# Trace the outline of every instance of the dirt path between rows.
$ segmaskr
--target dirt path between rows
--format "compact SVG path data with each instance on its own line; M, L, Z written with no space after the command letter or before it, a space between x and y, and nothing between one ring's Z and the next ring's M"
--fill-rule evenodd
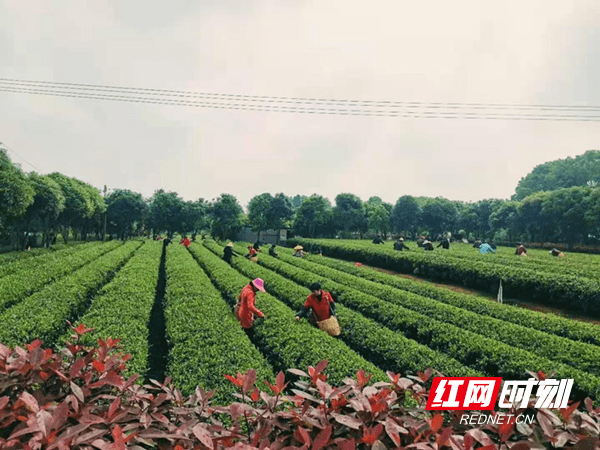
M487 298L491 301L496 301L496 296L492 295L488 293L467 288L459 285L438 283L412 275L397 272L363 264L364 267L384 273L403 277L411 280L430 284L434 286L451 290L458 293ZM579 321L591 323L596 325L600 325L600 320L584 316L576 315L570 313L564 309L546 306L535 302L531 302L505 297L503 303L515 305L520 307L544 313L551 313Z

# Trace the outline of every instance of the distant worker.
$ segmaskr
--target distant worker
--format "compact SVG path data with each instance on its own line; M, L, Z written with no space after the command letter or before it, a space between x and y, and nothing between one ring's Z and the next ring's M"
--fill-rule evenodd
M527 251L525 247L521 244L518 244L515 253L515 255L522 256L527 256Z
M490 240L489 243L490 247L495 250L497 249L497 246L493 240Z
M248 250L249 252L247 256L250 261L257 263L258 261L258 256L257 258L258 252L253 246L248 246Z
M404 238L400 236L394 244L394 250L401 251L405 249L410 251L409 247L406 246L404 242Z
M269 249L269 255L273 257L278 257L278 254L275 249L276 247L275 243L274 245L273 243Z
M429 240L425 240L422 245L423 249L426 251L432 251L434 250L434 246L433 245Z
M232 260L233 255L234 256L233 248L233 244L234 243L230 242L224 247L223 254L223 260L229 264L231 264Z
M260 241L258 240L253 244L253 248L258 252L260 251Z
M480 239L476 239L473 244L473 248L478 248L482 245L482 241Z
M549 253L551 256L556 257L562 258L566 255L559 250L555 248L553 248Z
M495 253L496 251L487 243L482 243L479 247L479 253L483 254L490 253Z
M307 254L303 251L303 247L300 245L296 245L298 246L294 247L294 252L293 256L295 257L299 257L301 258L305 256Z
M316 243L312 245L311 249L311 253L314 254L322 256L322 249L320 245Z
M186 236L185 236L182 241L184 241L181 243L185 246L183 247L189 248L191 244L190 238Z
M235 308L235 313L243 329L250 331L252 327L255 313L260 319L265 317L262 311L256 308L256 292L258 291L265 292L263 279L257 278L246 285L242 290L238 298L238 301Z
M447 238L443 238L439 244L438 244L437 248L441 247L440 246L444 249L448 249L450 248L450 244L448 239Z
M333 297L329 292L323 291L319 283L315 282L309 286L311 293L307 298L303 306L296 315L295 320L298 321L302 317L309 318L309 321L330 334L335 336L340 334L339 325L336 318L334 326L329 328L327 322L331 317L335 317L336 313L335 303ZM326 324L318 325L323 322Z
M156 240L159 241L163 239L161 235L157 235Z
M428 239L425 238L425 236L420 236L417 240L417 245L418 247L422 247L424 242Z
M381 237L382 236L378 235L373 239L372 243L375 244L384 244L384 242Z

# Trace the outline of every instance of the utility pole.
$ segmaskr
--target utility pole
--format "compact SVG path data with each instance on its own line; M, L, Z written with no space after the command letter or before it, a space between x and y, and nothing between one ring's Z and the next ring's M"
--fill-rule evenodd
M107 209L105 210L104 219L104 224L103 229L102 242L105 242L106 237L107 219ZM104 185L104 190L103 190L105 202L106 204L106 199L107 187L108 186Z

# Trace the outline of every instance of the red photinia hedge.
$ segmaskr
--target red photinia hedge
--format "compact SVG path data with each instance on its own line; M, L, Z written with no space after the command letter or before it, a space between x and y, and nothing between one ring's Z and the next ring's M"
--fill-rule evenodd
M426 386L434 371L405 378L389 372L390 383L369 384L370 377L362 371L339 387L329 386L324 370L328 363L324 361L305 372L291 368L293 383L280 372L274 385L266 382L263 390L257 384L255 371L225 376L240 389L236 400L228 406L210 405L211 393L198 388L192 396L184 397L169 381L142 386L136 383L136 376L125 379L123 374L128 356L118 353L118 340L100 340L95 348L86 348L78 343L79 336L91 331L81 325L76 328L73 342L59 354L42 347L39 341L12 350L0 344L0 449L95 449L106 450L131 448L198 449L322 450L387 449L488 449L567 448L590 449L600 448L600 409L594 409L591 400L587 399L581 412L575 404L564 410L554 412L547 410L513 410L512 415L527 412L535 414L535 421L530 425L512 423L475 427L459 424L460 412L444 415L425 411L424 407L429 393Z

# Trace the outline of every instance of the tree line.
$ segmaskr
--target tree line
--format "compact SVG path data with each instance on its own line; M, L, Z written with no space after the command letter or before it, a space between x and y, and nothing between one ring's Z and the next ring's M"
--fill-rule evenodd
M43 245L50 246L58 233L67 241L71 238L85 240L90 238L101 239L106 235L121 239L139 235L147 236L208 233L219 239L234 239L244 225L259 233L269 229L288 229L292 234L308 237L362 237L367 234L381 234L384 238L392 234L414 237L423 234L433 238L448 232L459 238L505 241L527 240L539 242L596 243L600 233L600 190L589 180L591 171L582 178L577 171L570 171L581 185L534 192L520 199L524 187L531 188L535 183L544 184L548 180L541 180L538 168L522 179L512 200L488 199L472 202L451 201L441 197L437 198L402 196L392 205L375 196L363 201L352 193L340 193L333 204L325 197L318 195L289 197L283 194L262 193L250 199L246 214L234 195L224 194L210 202L205 200L185 201L177 193L157 190L150 199L130 190L118 189L102 193L96 188L80 180L57 173L42 176L34 172L26 174L0 149L0 237L6 240L10 238L15 248L26 248L32 234L39 234ZM591 151L569 162L570 166L593 167L600 158L600 152ZM546 171L549 177L557 177L556 169ZM562 180L563 185L575 182Z

